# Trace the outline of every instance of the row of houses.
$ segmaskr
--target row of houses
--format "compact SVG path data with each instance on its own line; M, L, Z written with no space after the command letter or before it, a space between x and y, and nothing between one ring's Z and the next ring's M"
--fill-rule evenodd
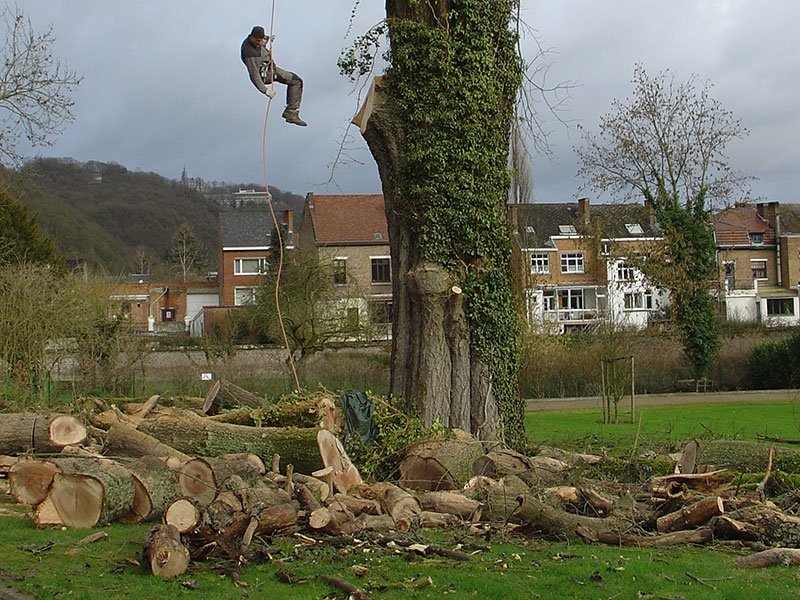
M650 283L636 266L638 257L663 240L651 206L644 204L604 204L591 206L587 198L576 202L509 205L509 222L521 252L525 273L525 298L528 324L531 330L553 333L595 329L605 321L640 329L668 315L669 293ZM305 250L313 252L321 263L330 266L332 281L340 296L340 310L349 318L371 323L380 336L389 335L392 307L391 259L383 195L320 195L311 193L306 196L302 222L296 231L293 212L286 207L274 206L287 252ZM713 215L719 273L716 294L722 311L730 320L759 321L771 325L794 325L800 323L800 205L783 205L774 202L731 207ZM252 208L219 211L218 275L198 281L174 283L131 282L119 287L115 296L124 303L133 326L156 333L188 332L199 336L220 314L253 302L271 251L275 246L273 213L257 202Z

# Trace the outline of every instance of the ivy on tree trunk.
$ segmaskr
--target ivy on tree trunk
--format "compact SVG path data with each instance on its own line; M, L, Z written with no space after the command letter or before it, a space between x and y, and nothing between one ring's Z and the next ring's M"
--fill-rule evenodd
M517 383L520 326L512 298L512 243L505 209L509 186L508 151L514 103L521 81L522 65L517 53L517 34L510 28L517 6L517 0L387 0L387 17L391 65L375 93L373 107L364 135L379 167L385 199L391 246L394 305L391 393L418 409L428 426L437 420L447 426L469 430L483 439L502 439L512 447L524 445L523 410Z

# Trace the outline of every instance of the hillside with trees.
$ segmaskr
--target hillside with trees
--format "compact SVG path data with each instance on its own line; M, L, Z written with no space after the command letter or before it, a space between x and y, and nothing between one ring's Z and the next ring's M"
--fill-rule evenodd
M133 172L118 164L97 162L81 163L72 159L48 159L34 159L15 171L5 171L7 189L22 201L37 218L43 233L54 240L57 252L74 261L82 260L91 267L113 275L149 270L156 276L166 274L174 236L184 226L188 226L206 251L209 269L216 269L216 248L218 233L218 201L239 188L260 189L256 185L215 183L213 187L204 183L202 191L154 173ZM274 199L286 203L299 214L302 210L303 197L271 189Z

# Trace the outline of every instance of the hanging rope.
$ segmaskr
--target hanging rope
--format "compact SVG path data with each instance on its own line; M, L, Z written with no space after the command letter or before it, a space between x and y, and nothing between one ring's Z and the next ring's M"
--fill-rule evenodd
M262 165L267 202L276 234L279 254L274 292L274 298L278 320L287 354L287 361L292 374L296 391L301 389L293 356L283 321L281 309L279 293L283 264L283 241L278 220L275 214L268 185L267 162L267 142L268 120L272 100L269 96L265 112L262 139ZM270 72L270 85L274 87L274 62L272 58L273 38L273 30L275 18L275 7L276 1L272 0L269 36Z

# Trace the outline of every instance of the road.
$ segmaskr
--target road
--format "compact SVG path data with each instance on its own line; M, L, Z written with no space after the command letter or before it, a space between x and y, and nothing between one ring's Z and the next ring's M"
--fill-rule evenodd
M777 402L789 400L800 401L800 390L794 389L786 390L768 390L725 392L652 394L635 396L635 403L636 407L667 405L709 403L732 403ZM601 408L601 402L600 397L579 397L575 398L531 399L526 400L526 412L534 412L552 410L560 410ZM620 408L626 408L630 405L627 397L620 402Z

